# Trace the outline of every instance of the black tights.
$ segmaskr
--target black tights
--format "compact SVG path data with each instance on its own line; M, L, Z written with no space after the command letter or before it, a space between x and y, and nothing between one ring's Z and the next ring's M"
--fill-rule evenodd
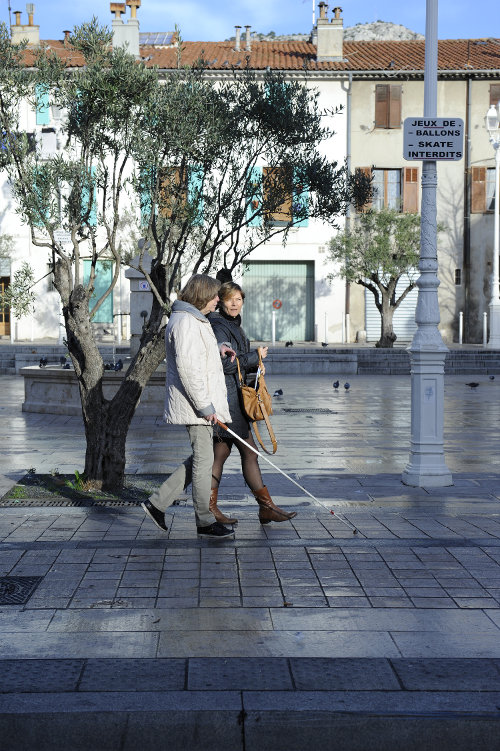
M250 449L239 441L235 440L234 442L240 454L241 460L242 472L246 483L252 491L259 491L264 485L258 462L257 455L253 453ZM219 487L220 481L222 476L224 464L231 452L232 445L224 441L214 440L214 462L212 472L212 489ZM257 448L252 435L250 432L248 438L244 439L252 446Z

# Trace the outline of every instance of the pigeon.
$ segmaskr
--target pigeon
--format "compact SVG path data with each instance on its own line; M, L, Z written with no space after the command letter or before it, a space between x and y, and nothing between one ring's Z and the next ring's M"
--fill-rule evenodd
M70 365L71 364L67 363L64 365L64 369L70 369Z
M327 347L328 345L328 343L326 342L322 342L321 345L323 347Z
M39 363L39 367L42 368L47 366L48 362L48 361L47 357L41 357Z
M350 383L346 382L344 385L344 388L346 391L349 390L350 386Z
M338 389L340 384L340 383L337 379L334 383L333 381L333 387L334 389Z
M273 395L273 397L278 397L283 396L283 390L281 389L276 389Z
M122 370L123 368L123 363L121 359L119 359L114 366L114 369L116 372Z
M495 377L494 375L490 375L489 378L492 382L495 378Z
M287 341L285 345L286 347L293 346L293 342L291 341Z
M470 382L468 383L464 384L468 386L472 389L474 389L479 386L479 383L477 382Z

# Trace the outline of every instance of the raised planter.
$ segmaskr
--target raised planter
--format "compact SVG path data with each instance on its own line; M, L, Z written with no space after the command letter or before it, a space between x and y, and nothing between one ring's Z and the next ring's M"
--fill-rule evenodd
M81 406L78 385L74 370L47 366L46 368L32 367L24 367L20 372L24 379L25 400L22 406L22 411L49 414L74 415L81 415ZM165 368L163 364L152 376L143 392L135 414L140 415L161 416L163 412L163 406L165 394ZM103 388L104 396L109 399L114 396L123 377L123 371L105 371L103 379Z

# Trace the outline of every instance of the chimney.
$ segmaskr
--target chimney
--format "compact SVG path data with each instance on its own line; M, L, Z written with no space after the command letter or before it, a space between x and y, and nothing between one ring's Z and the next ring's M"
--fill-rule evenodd
M126 3L118 3L114 2L110 3L110 11L116 15L112 21L113 47L123 47L127 46L127 51L138 59L139 55L139 22L137 18L137 9L141 4L141 0L126 0ZM130 7L131 11L131 15L126 24L121 20L121 15L125 13L126 5Z
M327 13L328 7L327 3L322 0L319 4L319 10L320 14L317 23L317 61L339 61L343 59L343 20L341 17L342 8L338 7L334 7L334 17L328 22Z
M28 25L21 25L21 11L15 11L14 14L16 18L15 24L11 26L11 40L12 44L18 44L25 39L29 45L36 45L40 43L39 26L33 24L34 17L35 5L29 2L26 6L26 10L28 14Z
M240 42L241 26L236 25L238 26L235 26L235 45L234 50L239 52L240 50Z
M250 30L251 26L246 24L245 29L245 50L249 52L251 51L251 45Z
M64 36L63 43L66 47L69 43L71 32L70 30L64 30L63 32Z

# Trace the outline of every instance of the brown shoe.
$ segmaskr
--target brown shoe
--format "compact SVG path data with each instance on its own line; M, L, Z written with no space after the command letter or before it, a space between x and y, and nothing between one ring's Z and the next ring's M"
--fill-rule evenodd
M238 518L232 518L228 517L218 508L217 503L218 489L214 487L211 491L209 506L209 510L214 516L216 521L222 524L238 524Z
M298 512L286 512L274 504L266 486L257 491L252 491L259 505L259 519L262 524L266 524L272 521L281 522L290 520L296 516Z

